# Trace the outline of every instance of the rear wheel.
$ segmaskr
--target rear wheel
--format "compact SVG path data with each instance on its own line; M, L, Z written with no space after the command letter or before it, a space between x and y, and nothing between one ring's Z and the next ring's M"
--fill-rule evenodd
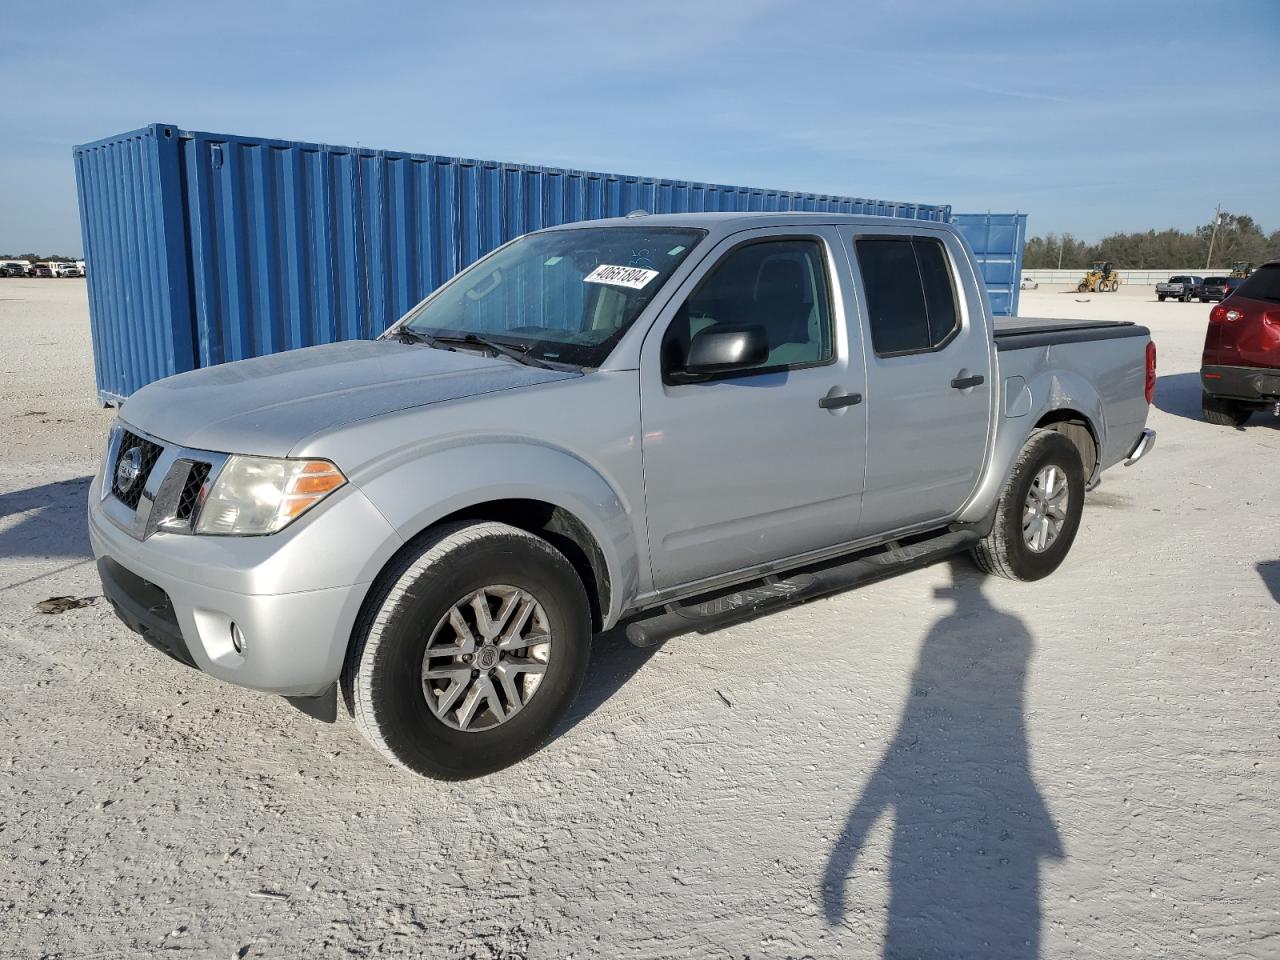
M1164 302L1166 298L1165 295L1158 295L1158 298L1159 302Z
M590 611L583 584L569 561L545 540L505 524L486 522L445 527L383 577L357 626L342 678L344 700L363 735L386 759L419 774L446 780L466 779L499 770L528 756L548 737L577 694L587 667L591 637Z
M1077 447L1061 433L1051 430L1037 430L1027 439L1001 495L992 531L972 549L972 554L978 566L987 573L1015 580L1032 581L1048 576L1062 563L1076 536L1082 514L1084 494L1084 470Z
M1202 396L1202 415L1204 420L1211 424L1222 426L1239 427L1245 425L1253 411L1248 407L1237 402L1216 397L1204 392Z

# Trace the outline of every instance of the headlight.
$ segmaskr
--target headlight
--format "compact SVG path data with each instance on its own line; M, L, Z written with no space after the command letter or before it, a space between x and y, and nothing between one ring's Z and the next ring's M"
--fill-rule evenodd
M265 535L280 530L345 483L347 479L334 464L323 460L279 459L237 455L229 458L220 472L199 514L195 532L199 534L228 535Z

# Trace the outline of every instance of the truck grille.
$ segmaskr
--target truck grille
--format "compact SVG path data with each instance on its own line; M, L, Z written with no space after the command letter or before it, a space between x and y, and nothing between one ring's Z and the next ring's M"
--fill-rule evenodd
M212 464L196 461L191 463L174 515L175 520L190 522L200 502L201 491L209 475Z
M120 442L116 459L112 466L111 482L113 494L132 509L136 509L150 474L162 452L163 447L124 429ZM134 479L125 486L121 485L121 464L131 457L135 448L138 452L138 471Z

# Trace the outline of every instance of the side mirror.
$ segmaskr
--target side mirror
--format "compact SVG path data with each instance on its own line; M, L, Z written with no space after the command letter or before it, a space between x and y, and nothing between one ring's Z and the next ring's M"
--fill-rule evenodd
M692 340L683 372L688 375L700 377L725 373L757 366L766 361L769 353L768 338L763 326L744 326L730 329L720 328L710 328L695 335Z

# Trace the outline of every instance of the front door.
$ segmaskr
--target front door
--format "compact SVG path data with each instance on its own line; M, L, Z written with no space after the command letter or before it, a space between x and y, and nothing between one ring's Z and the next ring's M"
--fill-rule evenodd
M844 319L854 302L845 303L847 263L834 230L746 232L723 242L677 292L646 338L641 361L641 405L647 521L654 585L659 590L760 565L851 539L857 526L862 490L865 438L865 379L856 322L851 336ZM690 383L682 370L691 343L703 331L752 325L766 330L769 356L755 367ZM832 251L846 262L843 274Z
M954 234L899 230L890 234L849 235L851 255L858 269L867 331L867 470L860 538L950 518L958 512L976 488L987 454L993 396L992 343L975 278L956 268L969 261Z

